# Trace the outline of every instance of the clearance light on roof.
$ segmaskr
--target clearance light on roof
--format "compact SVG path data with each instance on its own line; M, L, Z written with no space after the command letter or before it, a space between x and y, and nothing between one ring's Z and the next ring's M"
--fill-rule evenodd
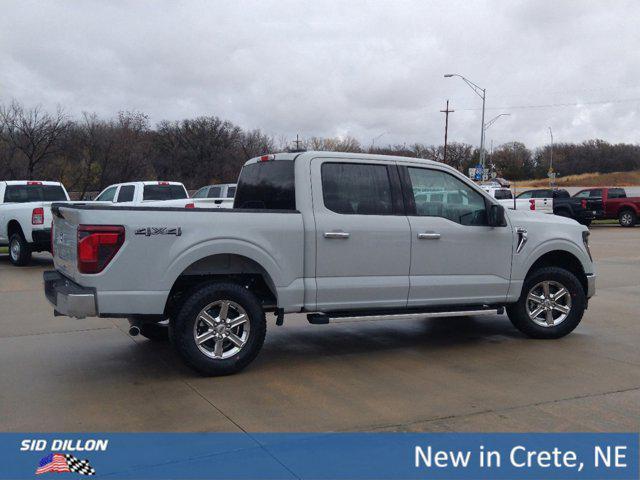
M165 186L171 185L169 184L171 183L164 181L162 182L158 182L158 185Z
M259 161L262 162L268 161L275 160L275 155L271 154L272 155L264 155L260 157L259 156Z
M28 181L27 184L29 186L38 185L42 185L42 182L36 181Z

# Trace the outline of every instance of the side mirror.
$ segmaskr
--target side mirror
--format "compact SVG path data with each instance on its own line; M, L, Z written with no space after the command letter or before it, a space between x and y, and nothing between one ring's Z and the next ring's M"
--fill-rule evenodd
M489 210L488 215L488 222L489 226L494 227L502 227L507 225L505 215L505 210L503 206L496 204L492 204Z

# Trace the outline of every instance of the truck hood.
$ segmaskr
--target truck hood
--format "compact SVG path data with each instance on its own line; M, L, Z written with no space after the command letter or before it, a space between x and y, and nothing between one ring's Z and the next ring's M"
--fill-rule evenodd
M514 210L506 209L506 214L510 219L512 224L518 226L531 226L537 228L544 228L545 225L551 226L555 229L561 229L564 231L584 231L589 229L573 219L551 214L546 214L532 211L520 210Z

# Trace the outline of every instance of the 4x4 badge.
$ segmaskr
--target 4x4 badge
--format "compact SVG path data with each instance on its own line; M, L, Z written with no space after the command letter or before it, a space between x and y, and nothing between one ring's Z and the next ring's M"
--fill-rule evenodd
M181 227L143 227L135 229L135 235L143 235L148 237L158 235L170 235L181 236L182 232Z

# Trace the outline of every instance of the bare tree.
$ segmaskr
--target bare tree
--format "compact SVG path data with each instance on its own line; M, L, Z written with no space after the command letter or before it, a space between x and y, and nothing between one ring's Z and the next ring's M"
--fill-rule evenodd
M26 173L28 178L33 178L34 171L43 161L57 153L60 139L68 127L67 117L59 106L56 113L52 115L43 111L39 105L30 109L26 109L20 104L13 100L7 107L0 106L0 121L3 125L2 134L4 142L22 154L26 161Z

